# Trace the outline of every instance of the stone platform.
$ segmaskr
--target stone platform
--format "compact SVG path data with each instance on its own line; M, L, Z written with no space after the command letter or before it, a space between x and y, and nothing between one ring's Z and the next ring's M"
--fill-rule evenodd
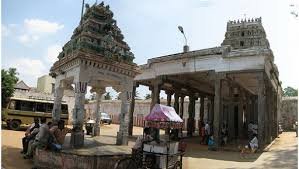
M60 152L54 152L50 151L42 150L41 149L37 150L34 159L34 164L36 168L43 169L99 169L97 168L106 169L112 169L117 161L128 156L130 156L131 152L131 146L119 146L115 145L115 138L110 136L104 136L96 137L92 138L87 136L84 141L84 147L79 149L72 149L69 144L67 144L63 145L63 150ZM67 136L65 142L69 143L70 137L71 136Z

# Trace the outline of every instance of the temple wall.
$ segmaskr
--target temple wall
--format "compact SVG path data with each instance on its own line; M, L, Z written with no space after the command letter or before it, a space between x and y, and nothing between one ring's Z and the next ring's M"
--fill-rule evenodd
M150 108L151 100L136 100L135 103L134 115L133 122L135 126L142 126L143 122L142 120L144 116L145 116L150 112ZM120 115L121 101L119 100L102 100L101 104L100 105L100 111L108 113L112 118L112 122L115 123L119 123L118 119L119 113ZM95 106L96 106L95 102L90 102L92 103L85 104L86 116L85 115L86 120L89 116L90 118L94 117ZM183 119L185 122L185 128L187 128L188 111L188 107L189 101L185 99L184 106L184 112ZM198 127L199 114L200 108L200 102L198 99L196 102L195 108L195 112L196 128ZM161 100L161 104L166 105L166 100ZM205 114L204 117L207 118L207 110L205 110ZM206 120L207 122L207 119L203 119Z
M298 121L298 97L283 97L282 99L281 108L279 112L278 111L278 116L279 122L281 122L284 130L292 130L293 128L293 123L294 125L295 121Z

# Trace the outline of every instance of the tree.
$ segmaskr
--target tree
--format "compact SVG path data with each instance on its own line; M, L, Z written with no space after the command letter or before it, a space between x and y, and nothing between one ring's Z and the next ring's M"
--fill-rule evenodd
M1 96L2 102L2 107L6 107L6 105L8 102L8 98L12 96L14 92L14 87L15 85L18 81L18 76L17 78L18 72L17 74L16 68L9 68L8 70L2 69L1 72L1 88L2 92Z
M146 100L151 99L151 94L146 94L145 99Z
M288 97L293 96L298 96L298 89L295 89L289 86L283 90L283 96L290 96Z
M107 92L104 96L104 100L111 100L112 99L110 93L111 92Z

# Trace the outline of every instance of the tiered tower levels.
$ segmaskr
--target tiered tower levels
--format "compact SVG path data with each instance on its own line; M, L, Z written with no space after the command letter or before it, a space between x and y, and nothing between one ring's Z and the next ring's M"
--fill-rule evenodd
M223 45L229 45L234 49L244 49L253 47L264 48L269 49L270 48L268 40L267 40L265 31L262 25L262 19L260 18L256 18L254 19L249 19L233 21L229 21L227 24L227 32L226 30L225 38L222 44Z
M68 60L72 60L76 58L79 52L81 60L84 52L86 56L94 56L93 60L98 60L102 62L106 62L111 64L117 63L120 67L121 65L126 66L133 67L138 66L133 62L134 56L130 49L127 43L123 40L124 37L117 25L117 21L113 19L113 13L110 9L109 5L105 6L103 2L99 5L95 4L90 7L87 3L85 7L85 12L80 22L79 26L75 29L71 38L63 47L63 51L59 54L58 59L57 63L56 61L51 69L52 71L62 66Z

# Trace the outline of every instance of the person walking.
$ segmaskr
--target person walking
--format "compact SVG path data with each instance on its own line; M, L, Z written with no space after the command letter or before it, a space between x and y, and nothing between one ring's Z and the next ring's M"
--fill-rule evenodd
M209 123L206 123L205 126L205 144L208 144L209 137L211 136L211 132Z

